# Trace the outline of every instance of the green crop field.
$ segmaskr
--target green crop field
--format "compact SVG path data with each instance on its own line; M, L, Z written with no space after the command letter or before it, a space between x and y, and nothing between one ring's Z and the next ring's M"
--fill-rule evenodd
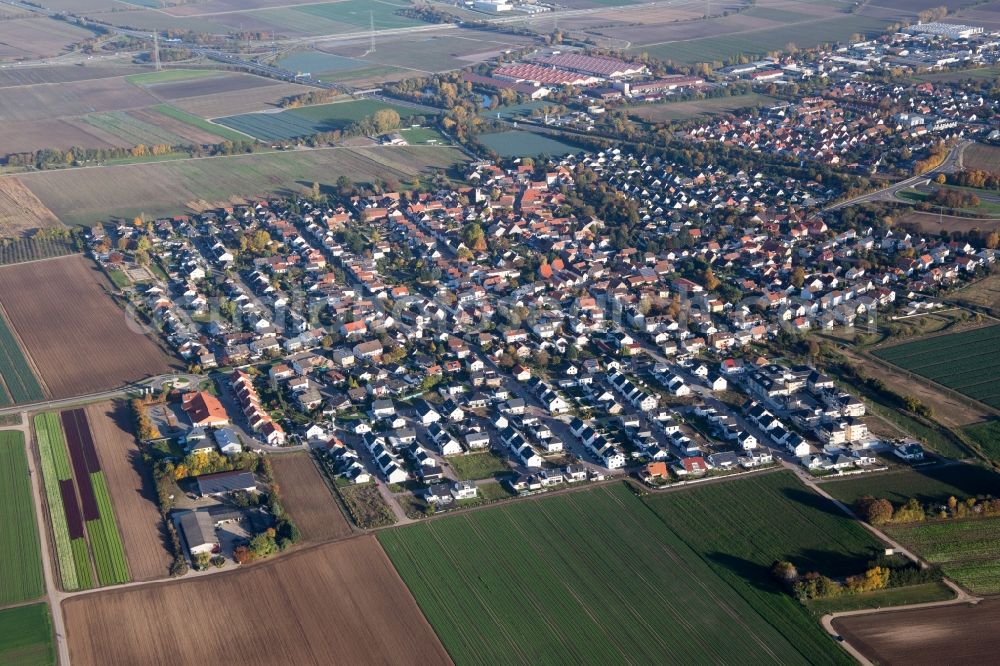
M215 122L266 141L276 141L310 136L322 132L340 130L355 122L362 120L382 109L394 109L399 114L404 126L406 120L422 113L416 109L369 99L349 101L290 109L279 113L252 113L218 118Z
M315 17L344 24L351 27L368 29L373 23L375 30L380 30L404 27L423 24L418 20L395 14L396 10L411 6L405 2L393 3L383 0L379 2L370 2L366 0L346 0L339 2L307 5L295 7L294 11L306 14Z
M294 72L303 73L308 73L314 78L321 78L329 74L357 70L369 67L370 63L358 59L317 51L310 50L293 52L277 60L276 64Z
M759 605L750 584L738 577L730 579L716 570L715 550L698 552L685 543L684 535L650 510L623 483L516 503L381 532L377 537L457 664L528 663L852 663L810 618L807 612L789 596L772 593L780 613ZM708 506L700 502L693 518L672 507L667 511L697 531L712 531L703 518L725 513L738 526L747 512L774 519L776 508L811 514L794 500L779 496L780 506L762 502L769 495L738 495L733 505ZM864 547L864 537L817 511L811 528L794 534L818 546L835 545L838 551ZM752 537L772 543L770 531L782 530L768 524ZM729 541L728 534L711 534L720 541ZM791 478L783 480L786 488L798 485Z
M87 522L87 532L92 545L96 570L101 585L105 585L128 582L129 578L123 544L120 536L103 472L97 472L90 475L101 518Z
M0 377L4 386L0 388L0 406L7 406L13 403L25 403L43 400L45 396L26 359L9 325L4 317L0 315Z
M886 532L931 563L939 564L946 575L975 594L1000 594L1000 559L997 555L1000 538L1000 517L955 519L938 520L902 525L885 526Z
M1000 408L1000 382L996 381L1000 368L1000 354L995 353L1000 346L1000 324L976 329L933 337L875 350L874 355L905 370L917 374L993 407Z
M3 537L0 541L0 606L16 603L40 597L44 592L44 580L42 575L40 547L23 433L19 431L0 431L0 490L4 499L0 506L0 533Z
M498 133L478 135L477 141L502 157L543 156L557 157L579 152L581 149L570 144L539 134L528 131L514 130Z
M77 561L74 557L75 550L70 538L65 511L59 488L59 480L71 478L72 474L66 450L63 432L57 415L49 413L36 415L34 419L35 436L38 447L44 488L62 585L65 590L71 591L83 588L77 573L78 567ZM84 560L89 570L89 563L84 542ZM81 538L72 541L83 541Z
M167 104L161 104L150 108L155 112L193 126L208 133L216 135L223 139L235 142L241 142L254 139L252 137L188 113Z
M795 645L807 659L816 664L818 660L852 662L846 655L829 649L829 638L811 618L807 609L776 585L769 572L775 560L789 560L802 572L818 571L834 578L863 571L873 549L883 547L861 524L850 518L830 502L802 486L791 472L783 471L696 488L683 492L647 496L644 500L681 539L703 557L709 566L759 613Z
M991 460L996 463L1000 463L1000 420L993 420L966 426L962 429L966 436L979 445L985 455ZM1000 484L998 484L998 492L1000 492Z
M0 611L0 663L21 666L56 666L56 655L53 640L53 628L48 606L43 603L18 607Z
M854 35L875 35L881 33L889 23L888 21L856 15L845 15L840 17L793 24L783 27L658 44L633 46L631 50L636 53L648 53L651 57L683 63L714 62L734 61L741 56L756 57L784 49L790 42L801 48L811 48L819 45L847 41Z
M959 463L946 465L924 466L917 468L903 468L884 473L863 475L843 480L831 480L822 484L822 488L831 495L850 505L866 495L887 499L896 504L902 504L912 497L923 503L944 502L951 496L961 499L986 494L1000 494L1000 474L979 465Z

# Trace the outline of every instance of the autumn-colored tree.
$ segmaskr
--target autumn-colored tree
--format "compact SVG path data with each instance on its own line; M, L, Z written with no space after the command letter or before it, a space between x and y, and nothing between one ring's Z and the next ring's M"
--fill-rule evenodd
M372 123L377 133L382 134L397 128L400 126L400 116L394 109L381 109L372 114Z
M253 554L247 546L242 545L236 547L233 552L233 558L237 563L242 564L250 562L253 558Z
M875 526L882 525L892 520L894 511L892 503L885 499L877 499L871 496L864 496L858 502L858 510L863 519Z
M805 272L802 266L797 266L793 271L791 279L791 284L795 287L800 289L803 285L806 277Z
M720 282L715 276L711 266L705 269L703 276L703 280L705 288L710 291L714 290L719 286Z

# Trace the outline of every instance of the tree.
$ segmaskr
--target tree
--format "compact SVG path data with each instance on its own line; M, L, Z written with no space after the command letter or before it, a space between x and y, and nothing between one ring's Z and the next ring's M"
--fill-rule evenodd
M261 253L268 248L271 242L270 234L265 230L258 230L254 232L249 241L249 248L255 253Z
M862 518L874 526L884 525L892 520L894 511L892 503L885 499L877 499L871 496L864 496L858 502L858 508Z
M809 356L816 360L820 356L821 350L820 345L814 340L810 339L808 342L808 348Z
M400 116L394 109L380 109L371 116L372 124L377 134L383 134L399 127L400 123Z
M772 568L772 574L777 580L786 585L792 585L799 577L796 567L790 561L776 561Z
M985 244L986 248L991 249L996 249L1000 244L1000 232L996 231L991 231L987 236L985 240Z
M242 564L252 561L253 555L247 546L243 545L236 547L233 552L233 558L237 563Z
M322 197L320 185L319 183L314 181L311 187L311 198L314 203L319 203Z
M268 530L268 532L258 534L251 538L249 545L250 551L255 558L264 558L270 556L278 551L278 547L273 534L273 530Z
M799 288L803 286L805 279L805 272L802 266L797 266L794 270L792 275L791 282L794 287Z
M714 275L713 269L709 266L703 273L703 280L705 284L705 288L710 291L715 290L719 286L720 282Z

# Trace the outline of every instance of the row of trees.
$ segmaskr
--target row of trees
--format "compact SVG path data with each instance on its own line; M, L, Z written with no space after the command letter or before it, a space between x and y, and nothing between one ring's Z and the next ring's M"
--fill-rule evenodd
M98 164L108 161L178 153L193 157L227 155L251 153L263 147L260 143L253 141L232 141L224 140L218 144L210 145L177 145L157 144L151 145L139 144L129 147L117 147L95 148L72 147L68 149L47 148L29 152L10 153L0 159L9 166L33 168L41 170Z
M801 576L794 565L787 561L779 561L772 566L772 574L781 584L792 592L800 601L816 599L832 598L848 594L856 594L884 589L890 586L891 570L887 567L878 565L869 567L861 575L848 576L842 583L818 572L809 572Z
M951 495L943 506L924 505L914 498L909 499L901 505L896 506L887 499L865 496L856 502L856 510L863 519L876 526L892 523L908 523L925 521L928 516L940 519L959 519L971 517L996 516L1000 514L1000 499L987 497L982 499L973 497L960 500Z

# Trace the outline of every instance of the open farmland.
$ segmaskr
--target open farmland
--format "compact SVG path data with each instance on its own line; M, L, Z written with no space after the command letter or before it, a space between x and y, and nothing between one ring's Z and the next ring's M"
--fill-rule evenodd
M0 21L0 60L18 60L57 55L67 50L72 45L92 37L94 33L66 22L31 14L26 17Z
M56 654L53 642L53 630L51 617L48 605L43 603L0 610L0 663L21 666L56 666Z
M972 144L964 149L962 156L962 163L965 169L970 170L982 170L992 172L1000 172L1000 147L981 144Z
M446 147L397 147L385 146L363 150L345 147L315 150L293 151L109 167L33 173L21 177L24 183L66 223L89 224L114 217L131 218L143 212L149 215L174 215L188 210L197 212L271 194L306 193L313 182L332 185L342 174L358 182L370 182L379 177L391 176L404 181L429 169L446 168L465 159L461 151ZM396 166L387 169L384 160L391 160Z
M1000 600L990 599L975 605L960 605L883 613L876 616L862 615L834 619L833 626L847 641L875 663L884 664L905 664L909 666L937 666L942 663L958 666L970 666L991 663L1000 648L1000 632L996 631L1000 618Z
M291 139L309 136L322 132L341 130L353 123L364 119L382 109L393 109L399 114L404 126L408 118L422 114L413 108L365 99L297 108L275 113L253 113L215 119L218 123L265 141L274 141Z
M149 337L138 331L138 326L107 294L105 277L83 256L70 256L45 261L0 267L0 302L7 314L12 327L24 343L51 397L60 398L86 394L121 386L129 382L168 372L176 366Z
M336 502L329 488L325 484L309 454L305 453L274 456L272 462L275 478L280 486L282 503L302 533L303 539L308 542L322 542L346 536L353 531Z
M51 84L30 85L4 88L0 100L0 116L9 122L18 121L31 121L47 118L62 118L70 116L80 116L90 113L124 110L157 104L159 100L144 89L129 83L122 77Z
M868 474L852 478L831 480L823 483L823 489L831 495L851 506L865 495L888 499L896 504L903 504L912 497L923 503L937 502L945 503L950 495L960 499L987 494L996 494L1000 488L1000 474L979 465L959 463L944 465L922 466L918 468L902 468L879 474Z
M157 507L155 489L149 468L143 461L131 430L131 416L127 403L122 401L93 404L87 407L87 414L120 529L129 570L135 580L150 580L163 577L167 574L171 561L164 524Z
M478 142L505 158L524 156L543 156L557 157L578 152L582 149L567 143L543 135L521 130L513 130L489 134L482 134L477 137Z
M0 431L0 492L4 498L0 506L0 534L4 535L0 543L0 606L21 602L40 597L44 594L44 582L41 566L41 554L23 432L19 431Z
M629 109L629 114L650 122L666 122L674 120L684 120L700 116L704 116L722 113L730 113L742 108L774 105L778 102L775 98L755 93L749 94L679 102L667 102L635 106Z
M996 313L1000 313L1000 274L988 276L956 291L951 294L951 298L961 303L971 307L985 308Z
M759 613L795 644L806 658L814 663L824 660L852 663L846 655L831 648L829 639L805 608L773 581L770 570L776 560L788 559L802 572L817 571L835 578L863 571L872 549L882 547L858 522L850 518L828 501L801 485L792 472L783 471L672 493L647 496L644 500L677 535L703 558L707 564Z
M882 348L871 352L877 357L917 375L924 377L995 408L1000 408L1000 384L996 381L1000 368L1000 354L995 353L1000 343L1000 324L967 331L926 338L917 341Z
M70 240L54 237L24 237L26 238L0 239L0 265L6 265L57 257L75 253L74 243Z
M789 597L778 615L742 588L752 587L739 580L730 582L713 570L712 551L696 552L621 483L586 491L510 504L379 533L379 538L457 663L640 663L734 663L738 661L781 663L851 663L838 649ZM732 505L734 520L758 504L742 499ZM773 519L774 504L760 508L762 522ZM814 522L807 522L820 541L827 537ZM716 514L727 506L695 503ZM701 522L677 511L692 527L703 528ZM477 618L489 628L487 632L468 618Z
M238 91L176 99L169 102L172 106L202 118L214 118L266 110L277 110L282 99L299 95L315 89L297 84L287 83Z
M74 486L64 436L58 416L53 413L37 414L34 419L34 429L39 455L49 520L62 588L67 591L92 587L92 573L82 520Z
M897 218L897 224L908 229L914 229L921 233L939 234L945 232L967 233L974 229L979 229L982 233L1000 229L1000 219L993 219L958 216L912 210L907 210Z
M1000 594L1000 561L997 557L997 550L1000 543L1000 517L933 520L902 525L888 525L883 528L887 533L931 563L940 565L945 575L975 594Z
M991 420L966 426L963 430L966 436L975 442L989 459L996 463L1000 463L1000 420ZM1000 491L1000 484L998 484L998 491Z
M55 216L19 179L11 177L0 178L0 237L17 237L30 230L55 226L59 226L59 221Z
M135 664L171 666L206 662L315 664L348 663L383 663L434 666L450 663L448 656L375 539L367 536L301 550L282 557L199 579L81 596L64 601L70 657L75 666L109 666ZM203 618L224 618L225 630L216 622L192 622L192 608Z
M45 396L9 323L4 317L0 307L0 405L8 405L14 403L28 403L42 400Z

